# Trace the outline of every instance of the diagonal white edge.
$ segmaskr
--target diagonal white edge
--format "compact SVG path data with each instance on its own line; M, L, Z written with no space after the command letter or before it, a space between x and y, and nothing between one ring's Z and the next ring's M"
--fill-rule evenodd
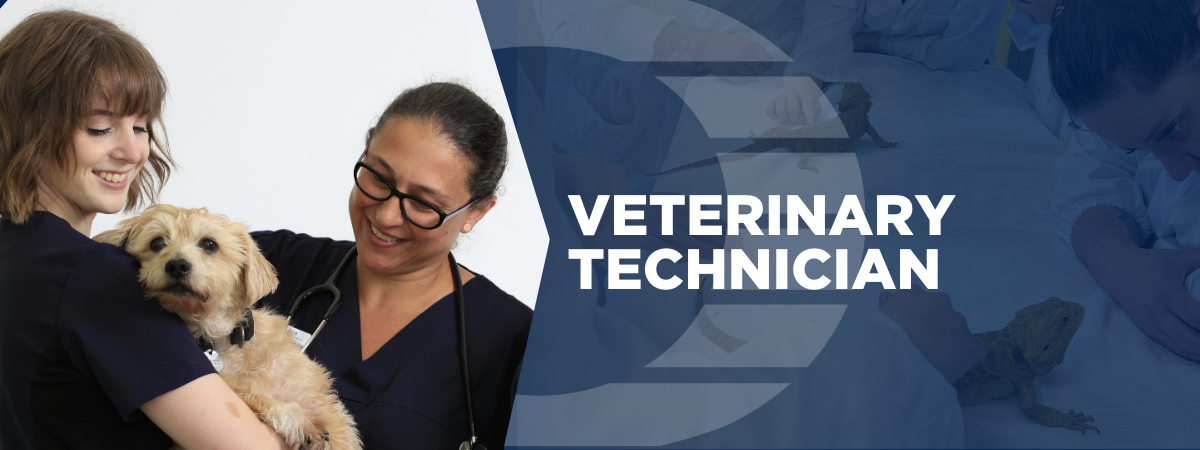
M660 446L701 435L723 427L749 414L783 391L790 383L613 383L583 391L566 394L542 396L516 395L506 446L548 446L559 447L582 446Z
M781 119L770 119L766 113L767 106L783 92L785 76L756 76L744 84L735 84L714 75L700 77L685 77L663 76L656 78L672 89L685 103L700 122L709 138L731 138L744 139L761 135L779 127L788 128L794 136L806 138L847 138L848 134L828 93L823 94L819 99L821 114L815 122L833 121L819 126L807 125L799 126Z
M703 307L691 325L669 349L645 367L651 368L780 367L802 368L810 365L827 343L843 317L847 305L762 305L710 304Z
M580 50L599 54L625 62L644 62L652 60L654 35L643 33L652 24L662 24L661 19L667 18L676 23L721 33L735 34L760 45L773 62L792 62L790 56L769 40L748 26L718 10L686 0L657 0L618 10L623 11L604 26L587 18L594 12L605 8L604 2L549 2L530 0L519 0L504 2L479 2L480 13L502 23L516 23L512 30L496 30L488 34L489 45L494 50L519 47L542 47ZM756 55L750 53L729 55L720 55L719 61L760 61ZM701 57L696 62L710 61Z

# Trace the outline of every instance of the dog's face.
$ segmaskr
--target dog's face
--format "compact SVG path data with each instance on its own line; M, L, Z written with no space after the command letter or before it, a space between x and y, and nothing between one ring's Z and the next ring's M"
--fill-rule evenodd
M192 322L200 322L213 315L240 317L241 311L275 289L278 283L273 267L266 261L247 232L247 227L222 215L208 213L206 209L184 209L162 204L149 207L140 215L121 221L116 229L96 235L95 240L122 247L141 262L139 279L146 293L159 301L164 308Z

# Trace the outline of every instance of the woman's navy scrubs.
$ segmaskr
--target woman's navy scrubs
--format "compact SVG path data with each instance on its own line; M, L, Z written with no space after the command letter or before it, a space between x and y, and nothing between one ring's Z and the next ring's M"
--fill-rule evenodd
M366 361L362 360L356 264L350 264L337 282L344 303L308 349L308 354L328 368L336 379L334 387L356 420L366 449L456 449L468 437L469 431L457 345L454 294L447 295L413 320ZM488 448L503 449L519 365L522 360L533 311L479 275L463 285L467 326L468 346L477 436ZM326 281L354 243L315 238L284 231L252 233L267 259L274 264L280 279L279 289L263 301L283 314L300 292ZM291 324L310 333L317 327L331 300L326 295L306 299Z
M46 212L34 212L29 222L21 226L0 218L0 449L168 448L172 441L138 410L140 405L214 371L179 316L162 310L157 303L144 297L137 280L139 263L118 247L95 242L71 228L65 220Z

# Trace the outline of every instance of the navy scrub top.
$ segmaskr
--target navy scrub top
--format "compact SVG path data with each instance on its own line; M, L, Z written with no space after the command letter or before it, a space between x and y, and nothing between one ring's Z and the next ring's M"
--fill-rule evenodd
M139 263L120 248L95 242L73 229L65 220L46 212L34 212L30 220L21 226L0 218L0 449L168 448L172 441L138 410L143 403L214 371L181 319L145 297L137 281Z
M355 418L366 449L456 449L468 437L469 431L456 338L454 294L442 298L403 328L366 361L362 360L356 265L350 264L337 282L344 303L308 349L308 354L327 368L335 378L334 389ZM502 449L515 393L517 373L523 356L533 311L479 274L463 285L467 327L469 358L477 438L490 449ZM309 288L325 282L354 243L324 239L283 231L251 233L269 262L275 266L281 284L275 293L264 298L262 302L285 314L293 299ZM317 327L331 300L327 295L308 298L292 320L292 325L310 333Z

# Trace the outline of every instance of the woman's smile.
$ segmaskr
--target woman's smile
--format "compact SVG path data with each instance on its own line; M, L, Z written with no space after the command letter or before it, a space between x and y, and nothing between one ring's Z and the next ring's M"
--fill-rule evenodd
M391 248L396 247L404 243L409 241L409 239L403 239L383 233L371 222L367 220L367 224L370 229L370 235L372 244L382 248Z
M93 170L92 172L96 177L100 179L101 184L112 189L124 189L128 184L132 170L117 171Z

